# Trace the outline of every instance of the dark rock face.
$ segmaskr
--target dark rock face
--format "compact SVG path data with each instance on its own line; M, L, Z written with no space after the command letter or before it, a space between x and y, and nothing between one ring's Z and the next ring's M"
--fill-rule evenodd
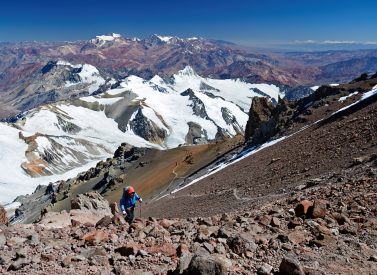
M143 115L142 109L139 109L135 117L131 122L130 120L130 126L134 133L148 141L161 144L165 140L167 133L165 129L162 129L158 127L155 123L147 118Z
M194 114L202 118L208 119L208 115L204 104L195 94L192 90L193 89L188 89L180 94L183 96L189 96L190 101L192 102L190 105L192 108Z
M249 113L249 119L246 126L245 135L245 141L249 141L253 144L260 144L266 141L270 138L276 135L280 130L284 129L290 117L285 117L287 111L289 107L287 101L279 99L278 105L273 106L272 102L268 99L264 97L254 97L251 106Z
M303 275L305 274L303 270L303 269L298 261L292 258L284 257L280 265L279 270L280 274L285 275Z
M252 101L251 107L249 113L249 119L246 126L245 135L245 140L249 140L250 139L255 135L257 131L261 126L262 125L267 123L270 119L274 108L272 104L267 98L263 97L255 97Z
M223 119L224 119L227 124L232 125L236 133L239 134L243 135L244 134L244 130L243 129L239 124L236 118L228 108L222 107L221 110Z

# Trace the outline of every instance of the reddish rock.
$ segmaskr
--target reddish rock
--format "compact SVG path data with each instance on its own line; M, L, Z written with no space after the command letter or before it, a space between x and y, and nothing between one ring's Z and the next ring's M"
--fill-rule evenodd
M7 240L6 241L6 237L4 233L5 232L2 232L1 228L0 231L0 248L1 248L5 245Z
M169 257L176 256L176 248L173 244L167 243L165 243L161 245L155 245L147 249L147 251L151 254L155 254L160 253L164 255Z
M65 267L69 267L71 265L72 261L72 257L68 256L64 258L62 262L62 266Z
M306 240L305 234L301 231L295 230L287 235L288 239L294 244L300 244L305 242Z
M108 233L105 232L100 230L95 230L84 235L82 238L85 242L91 244L95 245L105 241L109 241L109 237Z
M307 215L309 210L313 205L313 203L312 202L307 200L303 200L296 206L295 211L296 216L300 217L304 215Z
M326 203L328 203L324 200L315 200L312 208L311 206L309 209L310 214L309 215L314 218L324 218L326 214Z
M165 219L164 219L160 221L160 224L163 228L168 229L171 225L172 224L169 220Z
M265 226L270 225L272 218L270 215L266 215L259 217L259 223L265 225Z

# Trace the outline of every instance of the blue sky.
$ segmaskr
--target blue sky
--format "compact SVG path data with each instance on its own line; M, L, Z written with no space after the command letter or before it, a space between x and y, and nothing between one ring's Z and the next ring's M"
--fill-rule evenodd
M117 1L109 0L95 1L73 0L57 1L31 0L27 1L19 0L8 1L3 0L0 7L0 41L15 41L46 40L55 41L85 39L101 34L112 32L116 32L128 37L145 37L155 33L166 35L175 35L183 37L200 36L208 38L221 39L235 42L246 45L261 45L279 43L290 43L296 41L304 42L309 40L320 41L344 41L377 42L377 1L301 0L264 0L260 1L248 0L206 0L173 1L169 0L141 1Z

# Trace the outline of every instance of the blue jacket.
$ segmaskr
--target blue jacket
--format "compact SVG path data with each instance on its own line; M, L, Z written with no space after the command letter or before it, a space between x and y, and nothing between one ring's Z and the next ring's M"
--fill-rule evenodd
M127 189L125 188L121 199L120 202L120 207L121 211L125 211L127 208L134 207L136 203L137 200L140 200L140 198L136 192L133 197L129 196L127 192Z

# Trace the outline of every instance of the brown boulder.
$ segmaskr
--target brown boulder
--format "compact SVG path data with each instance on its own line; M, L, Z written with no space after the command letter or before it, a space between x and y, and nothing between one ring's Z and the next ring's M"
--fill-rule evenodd
M314 206L309 208L309 215L314 218L324 218L326 214L326 203L328 203L324 200L315 200L313 205Z
M279 267L279 274L284 275L303 275L305 274L303 269L299 261L295 259L286 257L284 258L283 258L281 263Z
M288 238L290 242L292 242L294 244L300 244L305 242L306 241L305 234L301 231L295 230L287 235Z
M228 238L227 242L228 242L229 247L234 253L239 255L244 254L248 251L250 251L254 252L257 248L254 237L250 234L244 233L242 233L232 238Z
M260 217L259 218L259 223L266 226L270 225L272 218L270 215L265 215Z
M169 257L176 256L177 251L176 247L172 244L168 243L165 243L161 245L155 245L149 248L148 249L147 251L151 254L155 254L160 253L164 255Z
M112 218L110 216L106 216L104 217L100 220L97 222L95 226L98 227L102 227L104 228L108 226L112 223Z
M304 215L307 215L310 209L313 205L313 202L307 200L303 200L296 206L295 211L296 216L300 217Z
M93 231L88 233L83 236L82 239L87 243L94 245L96 245L104 241L108 241L109 240L109 236L108 233L105 232L100 230L95 230Z

